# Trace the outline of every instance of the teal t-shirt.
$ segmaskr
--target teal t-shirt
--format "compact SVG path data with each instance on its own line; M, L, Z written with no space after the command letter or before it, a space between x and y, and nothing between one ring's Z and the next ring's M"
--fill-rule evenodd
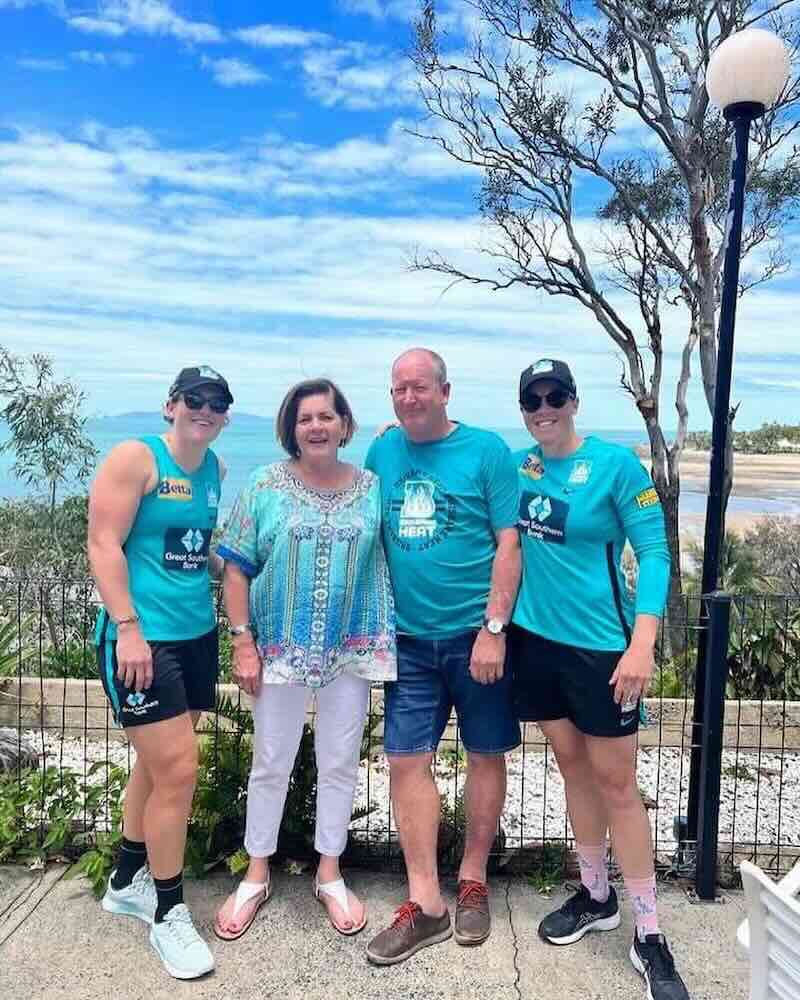
M193 473L186 472L175 462L162 438L154 435L140 439L152 450L158 473L158 483L151 492L143 496L129 534L123 546L128 568L130 600L139 617L143 636L149 641L177 641L197 638L214 629L215 617L208 571L209 543L217 520L220 491L219 464L213 452L208 450L201 466ZM102 608L96 627L96 641L116 639L116 628Z
M518 525L523 557L523 577L513 617L514 623L549 640L588 649L613 651L625 649L636 613L663 615L669 585L670 563L662 506L649 476L632 450L588 436L573 454L565 458L544 457L538 444L514 454L520 489ZM620 563L626 538L630 541L640 566L635 599L630 595Z
M496 434L459 423L447 437L433 442L414 443L401 428L392 428L372 443L364 465L380 478L383 507L382 534L395 596L398 632L429 638L445 638L481 625L489 594L496 544L495 531L515 526L517 514L517 473L508 447Z

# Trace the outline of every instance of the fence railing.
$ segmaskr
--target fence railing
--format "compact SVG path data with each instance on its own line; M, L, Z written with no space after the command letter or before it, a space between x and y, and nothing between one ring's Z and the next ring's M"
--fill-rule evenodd
M113 822L122 778L134 759L121 731L115 728L97 674L92 634L97 601L92 585L85 581L0 579L0 797L16 795L34 841L44 845L55 823L70 823L73 853L92 841ZM716 716L719 789L703 807L706 834L712 808L720 877L732 876L737 862L748 857L775 874L786 871L800 855L800 668L800 599L767 595L745 595L732 599L727 643L722 648L726 675ZM656 674L644 705L646 720L639 733L638 778L648 811L659 868L694 876L698 846L685 838L691 749L705 735L692 726L694 666L698 642L699 597L685 597L680 621L671 620L662 630ZM206 861L229 854L242 840L251 727L247 701L230 682L231 648L223 632L217 709L201 719L201 771L193 822L198 828L197 843L209 843ZM493 855L495 865L512 864L563 871L573 845L561 780L551 748L536 725L526 724L522 747L508 755L508 794ZM399 865L399 848L389 800L388 768L382 748L383 694L374 688L363 746L349 852L354 861ZM463 835L463 787L467 762L453 718L435 757L435 775L442 796L441 863L446 868L457 862ZM300 748L287 802L281 849L291 856L310 852L315 778L310 727Z

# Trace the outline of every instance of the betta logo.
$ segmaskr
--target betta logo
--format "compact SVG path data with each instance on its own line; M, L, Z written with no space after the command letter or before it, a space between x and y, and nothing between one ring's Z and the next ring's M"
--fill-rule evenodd
M160 482L158 488L158 498L175 501L191 502L193 498L193 492L191 480L186 478L168 477L164 477Z

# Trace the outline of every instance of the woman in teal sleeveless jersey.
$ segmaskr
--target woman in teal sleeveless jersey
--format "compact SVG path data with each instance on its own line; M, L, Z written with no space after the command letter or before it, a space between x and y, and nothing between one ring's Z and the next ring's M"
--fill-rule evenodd
M224 427L233 398L226 380L207 365L182 369L170 389L163 413L170 426L166 433L123 442L113 449L98 471L90 493L88 547L90 563L103 604L96 630L99 672L115 716L137 753L125 793L122 846L103 900L103 908L112 913L138 917L150 925L150 940L170 975L184 979L196 978L215 967L211 952L194 927L183 899L182 876L186 831L196 779L197 749L194 727L201 712L213 709L218 657L216 622L209 578L210 565L221 569L221 560L208 549L218 513L222 464L209 447Z
M515 455L520 487L518 524L523 558L523 576L510 631L516 709L521 720L536 721L551 743L562 774L581 873L581 889L539 923L539 934L548 943L566 945L576 942L588 932L613 929L621 923L615 889L608 884L606 832L609 828L635 918L635 932L629 959L646 980L649 1000L688 1000L688 994L659 928L650 826L636 780L636 737L640 701L654 669L654 646L668 591L670 563L660 498L634 451L594 437L581 438L576 431L577 389L569 368L562 360L542 359L521 373L519 399L524 421L536 443ZM620 560L627 539L639 561L636 594L630 595Z

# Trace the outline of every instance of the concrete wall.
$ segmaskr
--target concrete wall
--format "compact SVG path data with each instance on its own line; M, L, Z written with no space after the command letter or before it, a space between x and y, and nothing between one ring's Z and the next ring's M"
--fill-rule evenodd
M99 681L22 678L0 679L0 725L28 729L46 728L74 738L82 735L85 730L95 739L122 739L122 734L113 725L106 697ZM800 747L800 702L779 702L727 701L725 714L724 745L728 748L799 751ZM691 745L691 702L680 699L647 699L645 704L651 723L640 731L640 746L687 747ZM525 744L533 749L546 742L537 725L528 723L524 727ZM372 691L373 711L382 713L382 691L378 687ZM219 690L235 698L239 690L233 685L221 685ZM453 717L445 737L455 740L455 721ZM379 739L383 733L378 726L373 734ZM243 704L250 700L242 695Z

